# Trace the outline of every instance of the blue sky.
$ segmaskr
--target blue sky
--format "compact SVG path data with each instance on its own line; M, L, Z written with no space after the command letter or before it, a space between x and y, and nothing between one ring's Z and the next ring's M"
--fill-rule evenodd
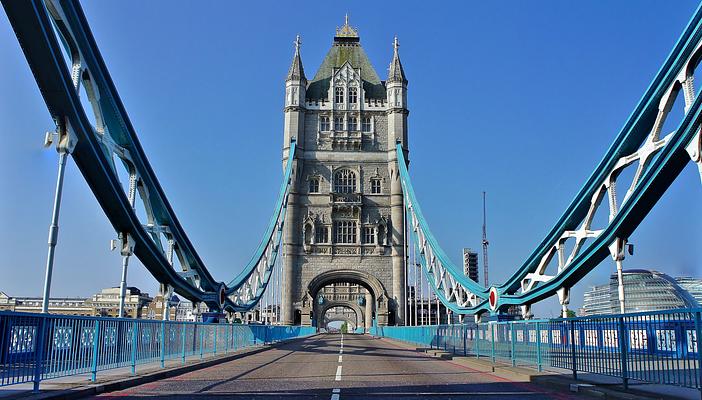
M257 245L272 210L281 173L284 79L292 56L294 35L301 34L303 63L308 77L313 76L346 12L360 32L362 44L381 78L386 77L393 35L399 35L401 57L409 82L411 175L426 217L445 250L459 263L462 247L479 248L481 232L481 191L488 191L491 281L501 281L520 265L564 210L607 149L677 39L697 5L695 1L579 2L546 1L522 2L458 2L441 6L426 2L365 2L316 4L304 2L183 2L99 1L83 5L97 41L144 148L184 228L215 277L226 282L237 273ZM47 234L56 169L56 152L42 149L43 133L52 128L52 122L5 14L0 13L0 184L0 289L12 295L40 295L43 280ZM108 248L115 234L74 164L69 162L52 294L59 296L86 296L120 281L120 256ZM635 234L636 254L625 261L626 268L655 268L673 275L699 275L702 210L702 190L696 169L690 164ZM580 305L585 287L605 281L615 266L607 260L573 290L573 307ZM129 283L155 294L157 284L137 261L129 271ZM556 312L553 298L535 309L544 317Z

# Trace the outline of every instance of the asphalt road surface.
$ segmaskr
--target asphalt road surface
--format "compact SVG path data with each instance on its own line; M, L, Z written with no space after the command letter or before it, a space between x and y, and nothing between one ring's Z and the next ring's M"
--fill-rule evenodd
M302 340L282 344L263 352L153 383L149 383L122 391L103 394L100 398L148 397L155 399L225 398L242 399L327 399L335 400L352 399L482 399L522 398L526 400L537 399L572 399L572 395L553 392L545 388L526 383L515 383L487 373L479 372L445 360L439 360L399 346L391 342L362 335L324 334Z

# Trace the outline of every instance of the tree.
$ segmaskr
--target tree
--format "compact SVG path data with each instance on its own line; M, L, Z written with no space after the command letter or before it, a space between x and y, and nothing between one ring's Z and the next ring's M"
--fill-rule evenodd
M566 313L567 318L572 318L577 316L576 312L572 310L568 309L567 308Z
M341 333L348 333L348 324L349 323L345 322L341 325Z

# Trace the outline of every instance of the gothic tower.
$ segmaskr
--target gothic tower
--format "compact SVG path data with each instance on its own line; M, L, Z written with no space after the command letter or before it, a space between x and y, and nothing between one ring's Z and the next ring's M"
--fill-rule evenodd
M349 25L347 17L344 25L336 30L332 45L313 79L308 82L305 76L300 53L300 39L296 39L294 57L285 82L285 113L283 163L287 162L291 140L295 140L297 149L293 166L293 175L286 217L283 250L284 287L283 304L283 322L309 324L325 309L322 287L343 282L364 287L367 300L348 306L357 310L362 302L366 328L373 321L379 325L403 324L405 308L405 241L403 197L399 177L395 147L399 142L407 155L407 81L398 54L399 43L395 37L392 59L387 80L382 82L361 46L358 31Z

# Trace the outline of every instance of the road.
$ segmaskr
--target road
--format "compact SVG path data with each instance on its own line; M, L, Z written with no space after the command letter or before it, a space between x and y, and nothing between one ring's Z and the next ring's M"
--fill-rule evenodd
M164 380L102 395L100 399L112 398L147 397L154 399L188 398L283 399L329 399L333 400L354 399L456 399L479 398L501 399L523 397L527 399L571 399L571 395L551 392L531 384L511 382L493 375L476 371L445 360L440 360L399 346L391 342L366 335L328 334L282 344L266 351Z

